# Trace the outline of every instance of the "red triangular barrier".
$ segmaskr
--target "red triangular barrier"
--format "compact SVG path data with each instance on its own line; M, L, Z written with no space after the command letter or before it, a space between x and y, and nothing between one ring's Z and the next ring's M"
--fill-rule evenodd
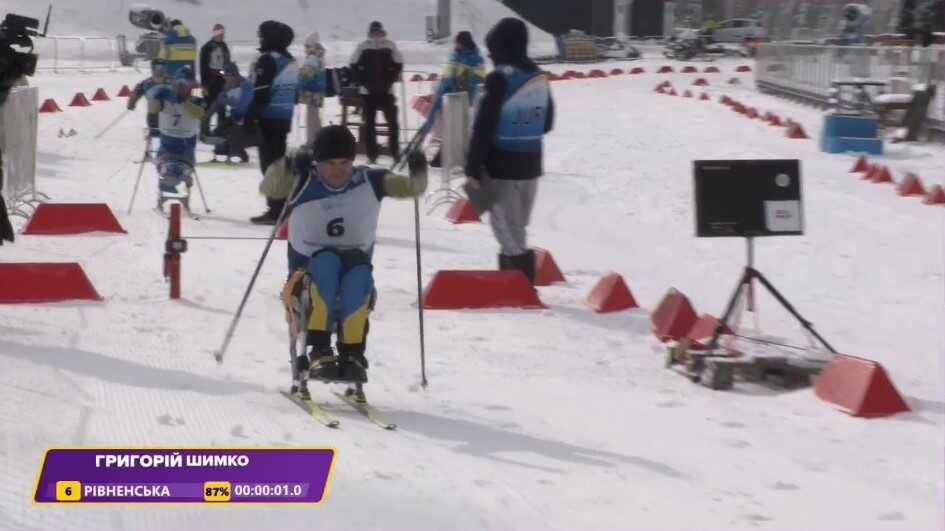
M572 78L577 79L585 79L587 78L587 74L583 72L579 71L575 71L572 75Z
M677 96L677 91L676 93L675 89L670 87L668 90L668 92L664 92L667 94L671 96Z
M122 85L122 86L117 94L117 97L128 97L131 95L131 91L127 85Z
M567 282L549 251L539 248L534 248L535 256L535 286L547 286L559 282Z
M865 171L861 176L861 180L865 180L870 181L873 179L874 174L880 170L880 165L876 164L867 164L867 167Z
M928 190L923 201L924 204L932 205L945 204L945 191L942 186L937 184L931 186Z
M706 86L710 83L704 78L697 78L693 83L694 86Z
M752 107L748 108L744 115L750 119L756 119L760 116L759 115L756 109Z
M713 316L708 314L703 314L693 325L685 337L690 341L690 348L696 350L706 349L719 324L719 320ZM722 334L732 334L731 328L727 325L724 325Z
M645 72L644 68L640 67L635 67L628 73L636 75L637 74L641 74L645 73Z
M610 71L610 75L613 76L623 75L624 73L623 69L618 68L614 68Z
M94 94L92 98L93 101L110 101L110 99L106 92L102 88L98 88Z
M691 98L693 97L693 93L689 90L688 89L684 91L683 96L683 97L687 98Z
M576 77L578 73L577 71L573 70L568 70L566 71L565 71L562 77L566 79L572 79Z
M732 100L727 95L723 95L719 98L719 102L724 105L730 105L732 104Z
M589 72L588 75L589 78L605 78L607 77L606 73L599 69L594 69Z
M58 105L55 100L50 98L45 100L40 107L38 112L45 113L62 112L61 108Z
M548 80L551 81L559 81L562 79L558 75L552 72L548 72Z
M609 313L639 307L631 292L621 275L612 272L603 276L592 289L587 298L587 302L596 313Z
M527 279L521 271L467 271L445 270L438 271L424 290L422 296L422 304L425 309L464 309L487 308L511 308L534 309L544 308L535 291L529 284Z
M98 300L102 299L78 263L0 263L0 304L61 302L72 300Z
M436 81L440 78L439 77L437 73L432 73L428 75L427 80L428 81Z
M893 182L889 169L885 166L881 166L877 171L873 172L872 176L870 181L874 183L888 183Z
M655 92L661 94L665 94L665 87L661 84L654 88L654 90Z
M899 184L897 188L897 191L900 196L925 195L925 190L919 178L914 173L908 173Z
M80 92L75 94L75 95L69 106L80 107L84 107L91 106L91 104L88 100L83 93Z
M702 101L710 101L711 98L704 92L702 94L701 92L700 99Z
M65 235L98 232L126 233L117 220L107 204L101 203L92 203L88 204L78 203L71 204L43 203L37 207L24 228L23 234L34 235Z
M697 73L698 71L695 67L691 65L686 65L681 71L681 73Z
M766 121L769 125L779 127L783 127L784 125L778 115L771 113Z
M686 296L674 288L670 288L653 313L651 317L652 330L655 336L664 342L671 340L677 340L683 337L691 330L697 319L695 311Z
M424 76L418 73L411 76L410 81L413 82L418 82L423 81L425 80Z
M799 123L793 122L788 128L786 135L788 138L797 139L805 139L809 138L803 128Z
M867 159L865 155L860 155L854 165L849 172L854 173L859 173L868 171L870 168Z
M661 66L658 70L657 73L671 73L674 71L672 67L668 65L663 65L665 66Z
M749 72L751 71L751 67L747 65L741 65L736 68L736 72Z
M821 372L814 385L815 395L822 400L832 404L840 410L857 417L881 417L911 410L898 392L881 365L877 362L857 357L839 354Z
M741 84L741 82L738 78L734 77L733 77L728 80L728 84L733 85L737 85Z
M288 240L288 220L285 220L278 230L274 239L284 241Z
M720 71L717 67L713 66L709 66L704 69L704 73L719 73Z
M447 219L454 224L469 223L473 223L480 222L480 217L469 200L465 198L460 198L454 201L447 213Z

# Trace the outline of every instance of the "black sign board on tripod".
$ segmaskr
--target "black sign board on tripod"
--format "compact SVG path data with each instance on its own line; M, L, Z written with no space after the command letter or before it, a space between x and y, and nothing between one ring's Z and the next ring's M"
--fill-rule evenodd
M758 237L803 235L804 230L801 185L800 161L774 159L770 160L698 160L693 162L696 237L746 237L747 264L708 347L711 352L717 347L718 340L729 320L742 291L746 290L749 312L754 308L752 281L757 279L799 322L831 352L835 351L754 266L753 238Z

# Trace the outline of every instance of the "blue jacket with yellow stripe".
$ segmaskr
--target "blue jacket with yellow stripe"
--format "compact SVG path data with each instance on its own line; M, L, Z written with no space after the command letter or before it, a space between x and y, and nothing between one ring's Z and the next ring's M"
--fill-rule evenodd
M448 93L465 92L469 95L471 106L474 102L480 87L486 76L483 59L478 48L455 50L450 56L449 61L442 74L432 106L427 117L428 121L434 120L437 113L442 105L443 95Z
M195 39L184 25L178 25L163 33L164 37L157 57L163 59L165 71L169 78L173 78L176 72L184 67L189 67L192 80L195 75L195 64L197 56L197 44Z

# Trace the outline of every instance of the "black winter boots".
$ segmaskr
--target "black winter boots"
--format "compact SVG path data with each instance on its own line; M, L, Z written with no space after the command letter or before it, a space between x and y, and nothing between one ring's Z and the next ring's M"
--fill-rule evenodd
M518 270L522 272L528 280L530 285L534 286L535 278L535 256L534 251L530 250L525 253L518 255L511 255L498 254L499 270Z
M285 199L271 199L267 198L267 211L260 215L250 218L251 223L261 225L275 225L277 222L285 203Z

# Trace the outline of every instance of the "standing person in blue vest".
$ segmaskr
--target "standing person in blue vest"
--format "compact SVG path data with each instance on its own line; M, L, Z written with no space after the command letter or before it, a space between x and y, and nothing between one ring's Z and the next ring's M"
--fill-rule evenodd
M269 20L260 25L258 31L260 56L255 61L251 75L254 88L253 99L246 120L258 125L260 140L258 149L261 171L264 177L268 168L273 162L285 156L287 147L287 137L290 131L297 94L299 71L297 63L288 50L294 38L294 31L285 23ZM272 225L276 223L287 198L266 196L267 209L263 214L249 219L253 224Z
M486 77L484 93L475 116L465 169L467 181L464 187L473 205L480 214L490 212L490 224L501 249L498 259L500 270L520 270L533 285L535 276L534 252L527 247L526 228L529 222L537 191L538 179L543 173L543 135L553 128L554 106L547 77L527 55L528 35L525 23L518 18L504 18L486 36L486 45L496 68Z
M174 19L166 23L162 31L163 37L158 54L158 58L163 60L165 72L169 78L173 78L180 69L189 68L190 79L195 79L197 52L197 46L196 39L190 34L189 30L180 20Z
M460 31L455 38L455 47L449 58L447 66L443 70L435 96L427 118L427 123L433 123L435 132L442 128L442 120L437 120L437 115L442 106L444 95L448 93L464 92L468 94L471 108L475 103L479 88L485 78L484 60L469 31ZM433 167L440 167L441 152L439 150L429 164Z

